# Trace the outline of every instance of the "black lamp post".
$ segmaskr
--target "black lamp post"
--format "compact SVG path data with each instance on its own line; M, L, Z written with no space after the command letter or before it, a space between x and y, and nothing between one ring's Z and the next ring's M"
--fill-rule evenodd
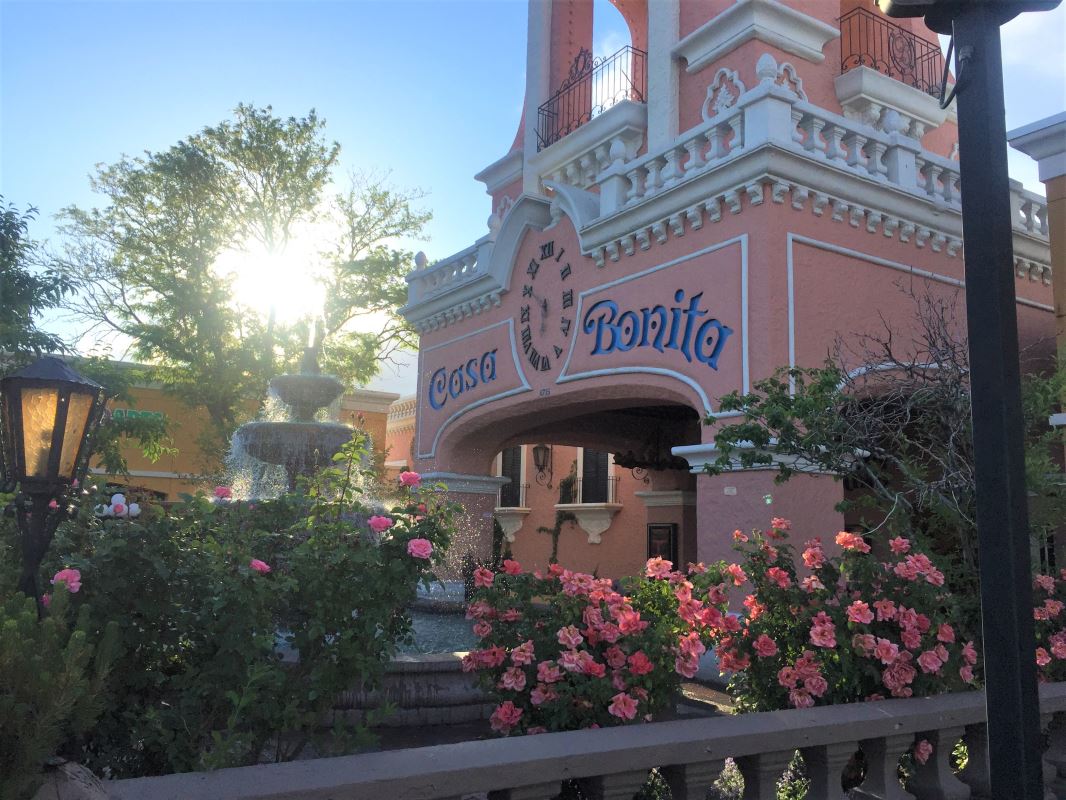
M975 468L975 480L988 736L990 795L998 800L1042 800L1042 747L1036 677L1034 625L1032 618L1030 556L1013 262L1013 232L1007 166L1005 116L999 27L1022 12L1053 9L1061 0L879 0L882 9L892 17L924 16L927 27L940 34L952 34L952 47L958 54L956 75L969 353Z
M45 357L0 380L0 440L2 447L4 483L20 487L15 503L15 513L21 537L22 561L19 590L36 600L40 610L40 592L37 581L39 568L63 513L61 501L75 479L84 475L90 452L90 441L102 415L105 397L103 387L81 376L59 358Z

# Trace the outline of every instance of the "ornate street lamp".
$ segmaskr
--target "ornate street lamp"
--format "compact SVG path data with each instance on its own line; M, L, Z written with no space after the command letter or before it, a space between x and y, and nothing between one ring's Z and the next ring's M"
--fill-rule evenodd
M90 441L103 413L105 393L100 385L79 375L59 358L45 357L0 380L0 432L4 485L19 487L15 510L22 546L22 569L19 581L19 590L41 603L37 579L39 568L63 513L62 497L69 491L73 482L84 474L90 452Z
M552 466L552 449L550 445L538 444L532 448L537 483L552 488L551 480L553 475Z

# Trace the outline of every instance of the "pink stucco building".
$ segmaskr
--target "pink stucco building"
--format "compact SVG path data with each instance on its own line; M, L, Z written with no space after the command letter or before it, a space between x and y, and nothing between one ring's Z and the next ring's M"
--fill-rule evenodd
M700 471L714 457L714 428L701 423L721 397L787 365L820 366L836 340L888 323L905 327L914 311L899 285L952 295L964 284L956 121L934 98L943 64L935 38L917 21L889 21L867 0L614 0L630 28L632 46L606 59L590 60L593 5L587 0L529 0L525 113L511 149L478 174L492 200L487 232L471 232L471 247L411 273L406 317L421 331L418 395L391 424L407 438L391 457L444 482L467 509L465 547L487 548L492 516L499 518L517 558L530 567L547 563L553 538L537 529L553 526L558 506L576 516L559 537L559 559L568 566L614 576L637 571L653 548L674 549L680 562L727 557L733 529L765 525L771 514L789 515L804 534L830 535L844 524L833 508L844 489L833 476L805 476L775 487L773 471L757 470L711 478ZM1012 189L1019 326L1022 343L1053 348L1054 320L1045 201L1018 186ZM581 488L560 497L559 486L570 475Z

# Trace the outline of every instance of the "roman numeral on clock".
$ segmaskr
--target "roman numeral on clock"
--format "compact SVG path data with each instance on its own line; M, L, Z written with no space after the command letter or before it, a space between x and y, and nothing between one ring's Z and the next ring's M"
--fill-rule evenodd
M531 259L527 268L527 273L531 278L535 278L540 265L535 259Z
M540 360L540 364L538 368L541 371L548 371L550 368L550 360L548 356L542 355Z
M530 285L524 285L522 291L522 297L533 297L533 287Z
M522 329L521 335L524 352L529 353L531 348L532 335L530 328L527 326Z
M553 346L556 358L562 357L561 356L563 352L562 348L556 345L554 346Z
M540 257L542 261L553 256L554 252L554 241L550 241L540 245Z
M568 289L563 292L562 297L562 306L564 309L572 307L573 303L573 289Z
M568 262L560 271L560 275L562 280L567 279L571 274L571 266Z
M520 323L530 323L530 305L526 305L521 307L520 314Z
M561 258L565 252L565 248L561 248L559 252L555 257L555 261L558 262Z
M572 322L573 321L565 317L561 319L561 330L564 335L568 337Z

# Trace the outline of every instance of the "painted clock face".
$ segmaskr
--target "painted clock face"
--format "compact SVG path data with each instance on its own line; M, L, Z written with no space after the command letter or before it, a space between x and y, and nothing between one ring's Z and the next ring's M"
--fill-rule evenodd
M563 248L556 249L554 241L550 240L539 244L539 256L531 259L524 272L518 326L524 358L533 369L542 372L551 371L560 365L572 334L575 298L571 280L572 268Z

